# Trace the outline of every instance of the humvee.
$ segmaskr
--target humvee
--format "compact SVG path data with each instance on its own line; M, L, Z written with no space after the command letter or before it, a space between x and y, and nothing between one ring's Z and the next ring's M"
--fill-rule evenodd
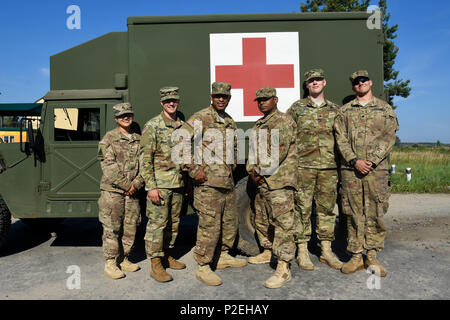
M0 246L6 240L12 216L36 223L64 218L97 217L101 169L96 157L98 142L105 133L115 127L112 107L119 102L130 102L135 110L135 121L140 128L151 118L161 112L159 101L159 88L167 85L180 87L181 109L187 119L193 113L209 105L210 84L215 81L226 81L232 83L232 98L227 111L236 120L238 127L247 130L261 116L253 99L257 88L269 85L277 89L280 109L284 112L295 100L304 96L303 73L309 69L319 67L325 70L327 81L326 95L329 100L342 104L352 96L349 76L354 70L367 69L374 83L373 91L377 97L384 98L383 81L383 43L385 38L382 30L367 28L368 13L304 13L128 17L127 31L109 33L50 57L50 90L44 97L37 127L31 114L22 114L21 121L23 132L19 143L0 143ZM251 190L245 176L245 165L241 164L236 176L241 239L254 240L252 227Z

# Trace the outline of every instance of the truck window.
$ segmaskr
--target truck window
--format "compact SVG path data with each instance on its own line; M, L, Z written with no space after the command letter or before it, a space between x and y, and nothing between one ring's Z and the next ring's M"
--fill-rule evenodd
M100 141L100 108L62 108L54 108L54 141Z

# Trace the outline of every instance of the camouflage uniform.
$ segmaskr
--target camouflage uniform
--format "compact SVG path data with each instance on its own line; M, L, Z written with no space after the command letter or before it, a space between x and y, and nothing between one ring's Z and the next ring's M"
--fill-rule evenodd
M257 192L255 198L255 226L259 241L263 248L267 249L271 249L275 256L284 261L289 262L294 258L296 249L294 239L294 194L297 184L297 158L295 144L295 135L296 125L294 121L279 110L275 110L274 112L258 120L255 124L253 128L259 136L260 129L264 129L268 130L267 134L269 142L274 129L278 130L279 138L279 166L277 171L271 175L264 175L265 182L257 188ZM246 169L249 174L253 171L260 174L262 165L259 163L253 164L248 161ZM264 92L260 92L261 89L257 91L257 97L264 97ZM256 152L251 144L250 152L255 154ZM270 142L267 150L271 150Z
M333 128L335 117L337 113L338 106L327 99L321 106L316 106L309 97L294 102L286 113L292 117L297 124L297 137L296 141L298 158L298 191L295 196L296 214L296 229L295 234L297 243L308 242L311 237L311 216L313 200L315 200L317 217L316 232L320 241L333 241L336 216L333 212L337 195L337 168L335 152L335 140ZM316 77L323 78L323 70L310 70L305 75L306 80Z
M143 180L139 173L139 164L138 160L140 139L140 135L133 133L128 136L124 134L117 128L106 133L99 144L98 155L103 173L100 187L101 195L98 201L99 209L99 219L103 226L103 251L105 260L114 259L123 253L125 257L129 255L135 239L136 229L140 222L140 217L139 198L124 194L134 185L136 189L140 189L143 185ZM115 116L127 113L133 113L131 106L127 103L123 103L115 106Z
M185 123L181 120L178 114L176 120L169 119L161 113L147 122L142 133L140 159L141 175L145 182L145 190L159 189L163 197L159 205L155 204L147 197L147 203L146 214L148 218L148 222L146 227L145 242L146 253L148 258L164 257L164 254L168 249L173 248L177 236L183 199L183 194L184 180L181 169L180 164L175 164L171 158L171 151L175 144L172 140L172 134L174 131L184 127ZM178 92L178 88L174 87L161 88L161 101L169 99L179 99ZM174 90L167 90L171 88Z
M399 128L396 116L391 106L378 98L375 98L363 107L356 99L348 103L341 108L335 120L336 140L342 157L341 166L342 188L342 202L344 214L348 215L348 251L355 254L367 250L374 249L379 250L383 249L386 232L386 228L383 221L383 217L387 212L389 204L390 188L388 184L388 156L395 142L395 133ZM366 175L360 174L349 163L354 159L371 161L376 167Z
M191 117L187 122L192 127L194 127L194 122L199 121L202 125L202 137L204 137L205 132L210 129L218 130L223 138L223 148L222 161L218 163L206 164L204 157L201 164L194 163L186 167L190 177L195 178L202 168L208 180L201 184L195 184L194 189L194 207L198 213L199 219L196 245L194 249L194 257L198 264L202 266L207 265L212 261L217 245L221 239L222 251L227 251L232 248L237 234L238 224L236 198L234 190L234 186L233 171L236 166L236 142L234 145L234 164L226 164L226 130L237 130L236 125L232 118L226 112L222 119L212 105L195 113ZM212 94L229 94L231 86L224 83L219 83L218 87L213 86ZM208 148L208 143L204 141L200 147L203 151L203 155Z

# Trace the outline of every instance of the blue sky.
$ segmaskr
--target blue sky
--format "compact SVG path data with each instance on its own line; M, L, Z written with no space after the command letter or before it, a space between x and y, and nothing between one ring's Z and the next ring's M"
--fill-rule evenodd
M126 31L126 17L134 16L208 14L299 12L301 0L234 0L222 1L188 0L157 1L149 0L110 1L102 0L44 1L2 0L0 15L0 36L1 40L0 61L0 103L13 102L33 102L49 91L49 57L55 54L112 31ZM400 71L399 78L411 80L412 93L408 99L395 99L398 108L396 110L400 124L399 138L404 142L435 142L450 143L450 91L446 79L450 74L450 0L434 0L430 9L425 6L423 1L413 0L388 0L389 11L391 15L390 24L399 24L398 36L394 43L400 48L396 61L395 68ZM69 16L66 12L67 7L74 4L81 8L81 30L68 30L65 22Z

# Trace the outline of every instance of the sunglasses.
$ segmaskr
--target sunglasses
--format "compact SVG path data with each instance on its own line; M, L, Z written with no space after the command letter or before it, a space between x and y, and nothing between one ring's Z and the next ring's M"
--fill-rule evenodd
M353 87L354 86L359 85L360 82L364 83L370 80L368 77L359 77L355 78L352 82Z
M119 119L127 118L131 118L135 115L131 113L125 113L127 114L122 114L122 115L115 117Z
M320 82L318 81L322 81L325 79L321 77L315 77L313 78L312 78L308 80L307 79L307 83L311 83L315 81Z
M218 99L223 98L224 100L228 100L230 97L229 95L223 94L212 94L212 98L214 99Z

